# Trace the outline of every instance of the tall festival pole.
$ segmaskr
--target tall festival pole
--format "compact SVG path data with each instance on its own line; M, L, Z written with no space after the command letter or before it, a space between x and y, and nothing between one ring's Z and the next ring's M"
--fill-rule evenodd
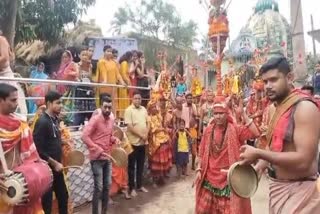
M222 7L225 5L226 0L210 0L211 8L209 18L209 33L208 33L212 46L213 51L216 53L216 57L214 63L216 70L216 76L217 86L216 84L217 97L215 98L221 99L222 102L224 98L223 96L221 68L221 64L224 56L223 51L226 45L226 42L229 36L229 25L225 8Z

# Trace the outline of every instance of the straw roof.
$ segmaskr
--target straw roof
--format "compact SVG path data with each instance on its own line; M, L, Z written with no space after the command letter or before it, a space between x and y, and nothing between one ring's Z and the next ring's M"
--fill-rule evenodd
M16 58L21 60L25 62L27 64L32 64L36 62L41 56L45 55L45 48L46 44L45 42L38 40L37 40L30 42L18 43L15 48L15 50Z
M94 21L86 22L82 22L80 21L75 27L70 30L67 30L63 39L64 41L59 44L54 46L50 46L47 42L36 40L28 42L18 43L15 48L16 59L25 63L26 64L34 64L42 57L50 56L56 52L59 49L72 46L77 47L82 46L84 42L86 37L102 37L102 33L100 28L95 25Z

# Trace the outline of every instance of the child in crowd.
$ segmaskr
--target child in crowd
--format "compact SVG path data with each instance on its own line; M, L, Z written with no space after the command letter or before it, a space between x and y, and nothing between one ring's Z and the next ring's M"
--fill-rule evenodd
M192 170L195 170L196 160L197 155L198 151L198 130L197 132L198 128L199 121L197 120L192 120L190 124L189 132L190 136L191 145L192 162L192 167L191 165Z
M187 90L187 85L186 85L184 77L179 77L178 79L178 83L176 87L176 96L184 96Z
M181 176L182 175L188 175L187 172L187 166L189 162L189 152L191 148L190 141L190 134L186 129L185 122L182 118L179 122L179 127L177 131L176 132L176 160L177 174L179 179Z

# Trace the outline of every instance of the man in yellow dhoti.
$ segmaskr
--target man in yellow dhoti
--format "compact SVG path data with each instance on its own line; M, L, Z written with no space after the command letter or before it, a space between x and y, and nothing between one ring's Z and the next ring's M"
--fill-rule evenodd
M119 83L123 85L126 85L121 76L119 71L119 67L116 61L114 60L112 52L112 47L108 45L106 45L103 49L104 53L104 57L98 61L96 73L96 75L94 79L95 82L102 83L111 84L115 84ZM110 94L113 100L114 106L117 102L116 103L117 95L117 88L113 87L100 87L97 89L96 98L97 96L98 98L101 93L106 93ZM99 105L100 107L100 103L98 99L96 103L98 107ZM117 109L115 106L113 109Z

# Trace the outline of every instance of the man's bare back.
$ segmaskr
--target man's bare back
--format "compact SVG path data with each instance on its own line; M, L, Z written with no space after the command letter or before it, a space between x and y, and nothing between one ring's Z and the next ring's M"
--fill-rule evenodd
M213 108L213 103L209 103L208 102L204 103L201 107L200 112L201 110L200 115L202 120L208 120L212 118L208 118L208 114L210 110L211 112ZM213 114L212 111L211 113Z
M10 50L10 46L6 38L2 36L0 36L0 71L4 70L6 68L10 65L10 56L12 55Z

